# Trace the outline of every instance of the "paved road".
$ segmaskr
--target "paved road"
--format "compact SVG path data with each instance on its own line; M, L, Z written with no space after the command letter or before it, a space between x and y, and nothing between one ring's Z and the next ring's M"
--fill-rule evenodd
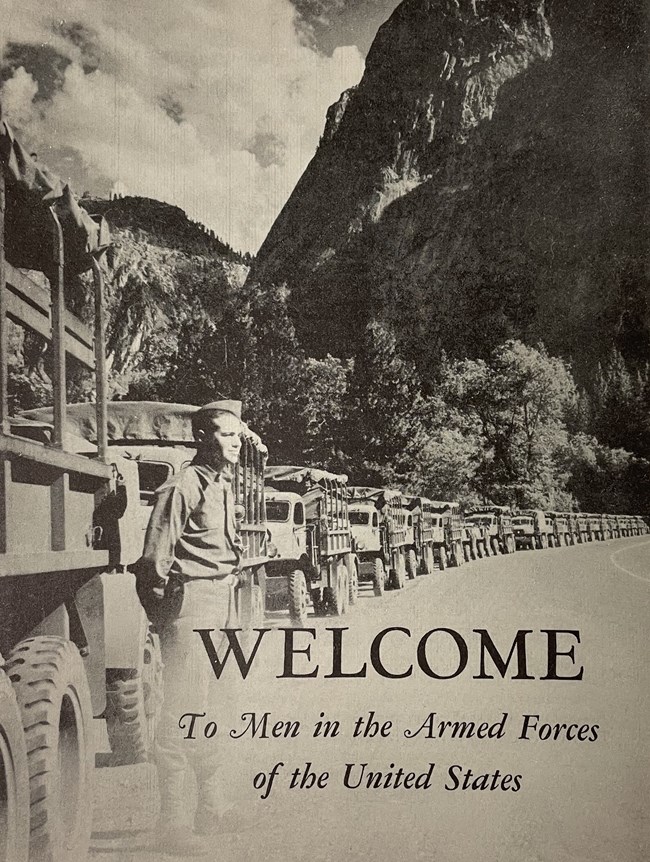
M365 591L345 621L343 669L353 673L369 660L370 642L380 630L392 626L408 627L413 635L389 634L381 652L387 669L397 672L415 664L412 677L386 680L369 669L365 679L325 679L331 664L331 631L341 620L312 620L318 634L310 661L299 655L295 668L305 672L319 663L319 677L299 680L276 679L282 668L282 631L267 634L249 679L229 686L229 704L214 709L224 753L224 781L243 812L258 820L254 828L223 836L215 845L213 860L379 860L401 859L454 862L646 862L650 856L650 740L650 666L647 634L650 622L650 539L637 538L493 558L408 582L406 590L376 599ZM157 796L153 770L147 766L97 770L91 862L149 862L174 859L153 849ZM468 669L452 680L433 679L417 669L416 644L425 632L442 626L458 632L468 644ZM527 670L532 679L474 679L479 669L478 637L472 629L486 629L505 656L518 629L527 629ZM374 770L425 773L434 762L428 789L353 789L342 786L346 764L352 764L349 783L357 783L361 763ZM436 737L441 721L499 722L507 712L502 738L425 738L425 732L406 740L403 731L421 726L433 711ZM299 736L287 739L228 739L226 730L242 727L241 713L267 711L274 720L297 719L302 723ZM547 636L540 629L580 630L575 666L567 656L558 659L558 672L568 675L583 665L583 681L545 681ZM597 740L519 738L524 714L539 716L537 724L597 725ZM437 634L428 642L427 659L440 675L453 672L459 653L449 635ZM288 775L307 762L331 775L326 788L307 790L288 789ZM370 711L394 724L388 737L351 739L354 720ZM462 783L469 768L480 783L501 785L500 775L519 776L520 790L504 789L450 789L449 767ZM267 800L251 787L254 775L284 762ZM311 731L321 712L342 726L337 738L314 738ZM569 649L571 638L558 641L561 651Z

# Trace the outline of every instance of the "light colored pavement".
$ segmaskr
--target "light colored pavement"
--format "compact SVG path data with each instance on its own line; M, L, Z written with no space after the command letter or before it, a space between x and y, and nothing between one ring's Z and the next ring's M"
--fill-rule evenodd
M242 810L258 819L255 828L219 837L209 858L215 862L260 859L296 862L327 860L421 860L447 862L646 862L650 857L650 649L650 539L636 538L492 558L410 581L404 591L375 599L366 591L346 618L309 621L318 632L310 660L297 655L295 669L305 672L319 664L319 677L296 680L280 679L284 633L277 629L264 636L251 676L228 686L228 702L214 707L220 730L214 740L224 751L224 781ZM153 769L147 766L97 770L91 862L150 862L176 859L153 849L157 794ZM417 642L426 631L442 627L457 631L468 645L468 668L453 680L437 680L417 668ZM505 657L518 630L526 630L528 679L512 679L514 661L503 680L487 660L493 679L479 679L479 638L472 630L485 628ZM371 770L425 772L435 763L428 789L353 789L342 786L346 764L353 764L350 783L356 782L363 762ZM440 721L497 722L507 713L502 738L483 739L425 738L425 731L407 740L404 729L417 729L433 711L437 737ZM542 681L547 669L547 637L541 629L579 630L574 666L568 657L558 658L558 672L568 675L583 666L583 681ZM297 738L227 738L229 728L242 728L241 713L302 722ZM524 714L538 716L537 725L597 725L597 740L520 738ZM412 638L398 632L388 635L381 652L387 669L399 672L414 664L413 676L403 679L383 679L370 668L369 647L377 632L394 625L410 629ZM343 670L351 672L368 663L366 678L330 679L332 633L326 629L343 624L350 627L343 635ZM458 654L449 635L437 634L428 641L427 660L441 674L451 671ZM502 782L495 774L519 776L520 789L450 789L449 767L462 783L468 769L491 785ZM289 789L288 776L307 762L331 775L325 789ZM393 721L390 736L352 739L354 721L372 710L381 722ZM267 800L252 788L253 777L283 762ZM337 738L313 738L312 729L320 714L341 724ZM564 652L574 641L566 634L557 641ZM310 639L304 634L295 646L306 646Z

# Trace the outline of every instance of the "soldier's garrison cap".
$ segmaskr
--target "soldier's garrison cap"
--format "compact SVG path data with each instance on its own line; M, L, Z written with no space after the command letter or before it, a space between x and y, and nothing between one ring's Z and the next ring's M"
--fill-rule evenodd
M227 412L232 414L241 421L242 402L235 400L221 400L208 403L199 408L196 415L200 414L216 412Z

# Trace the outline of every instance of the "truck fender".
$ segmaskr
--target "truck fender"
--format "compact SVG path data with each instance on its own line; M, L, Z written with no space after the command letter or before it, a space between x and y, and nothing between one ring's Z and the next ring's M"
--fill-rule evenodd
M105 669L135 669L139 667L140 654L149 623L136 593L134 573L127 572L105 573L101 575L104 598L105 644Z

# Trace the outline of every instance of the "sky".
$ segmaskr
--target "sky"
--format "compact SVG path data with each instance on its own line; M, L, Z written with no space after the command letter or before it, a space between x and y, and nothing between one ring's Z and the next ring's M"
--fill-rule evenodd
M0 102L4 116L30 150L78 191L107 196L110 191L153 197L179 206L237 249L255 253L317 147L328 106L362 77L365 55L377 29L398 3L393 0L132 0L0 0L2 61L0 65Z

